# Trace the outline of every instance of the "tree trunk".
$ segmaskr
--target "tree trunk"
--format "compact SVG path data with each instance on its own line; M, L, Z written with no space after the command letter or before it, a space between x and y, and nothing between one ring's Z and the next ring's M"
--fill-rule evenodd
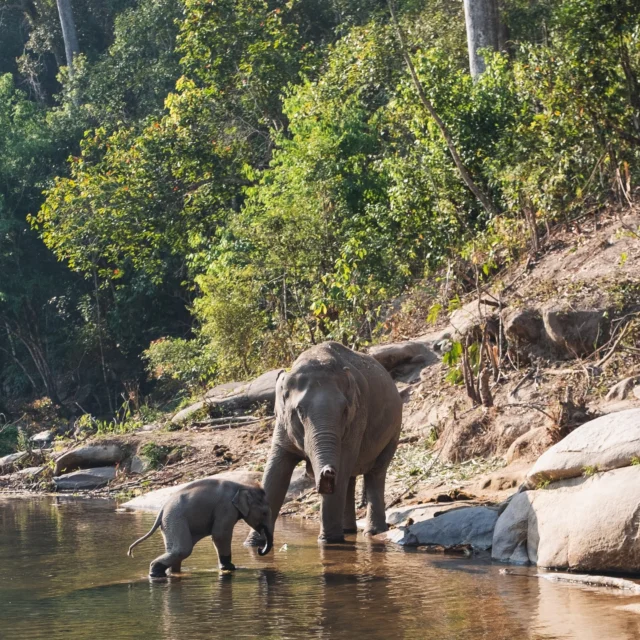
M69 70L69 75L73 76L73 58L80 52L73 14L70 0L56 0L63 35L67 65Z
M471 76L475 79L485 71L486 66L483 58L479 53L479 49L488 49L499 50L500 24L497 0L464 0L465 21L466 25L470 70Z
M488 196L473 179L458 153L453 139L448 129L436 111L431 101L427 98L408 51L403 33L396 15L394 5L394 0L388 0L388 4L392 21L396 31L401 52L411 76L419 98L424 107L434 120L446 143L455 165L464 183L492 217L498 216L498 212Z

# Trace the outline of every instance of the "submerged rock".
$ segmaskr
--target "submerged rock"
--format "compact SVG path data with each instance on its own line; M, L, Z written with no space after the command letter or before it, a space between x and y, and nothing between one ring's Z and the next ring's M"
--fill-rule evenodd
M387 539L402 546L437 545L446 549L464 546L469 546L476 550L483 551L489 550L492 544L494 528L498 519L498 509L478 506L457 508L439 513L432 508L423 510L422 514L415 510L409 515L414 522L408 526L392 530L387 533Z
M605 471L630 465L636 459L640 459L640 407L599 417L580 426L540 456L526 477L529 488L536 488L541 482L552 481L581 476L586 470Z
M519 493L511 501L498 520L493 537L492 557L498 561L536 564L548 568L587 571L612 571L622 573L638 573L640 569L639 521L640 505L640 466L630 466L587 477L578 477L551 483L546 489Z
M99 488L105 485L116 476L116 471L115 467L107 466L109 467L100 467L81 470L59 476L53 479L58 490L87 490Z

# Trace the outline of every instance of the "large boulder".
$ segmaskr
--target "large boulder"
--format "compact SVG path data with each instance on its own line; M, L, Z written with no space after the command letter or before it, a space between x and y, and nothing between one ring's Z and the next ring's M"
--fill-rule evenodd
M73 491L84 490L89 490L99 488L105 485L116 476L116 471L115 467L107 466L109 467L102 467L86 469L65 474L53 479L58 490L69 490Z
M283 369L276 369L265 373L249 383L232 383L228 385L221 385L210 390L206 393L204 399L193 404L176 413L171 420L173 424L182 424L203 408L217 409L223 413L247 411L260 404L266 404L271 411L275 402L275 388L277 377Z
M387 538L397 544L404 546L437 545L446 549L462 546L470 546L476 550L485 551L491 548L494 528L498 519L498 509L486 507L461 507L438 513L431 509L425 509L423 515L415 511L410 517L415 521L408 526L389 531Z
M379 362L396 379L401 379L406 382L413 382L419 378L420 371L426 367L438 362L438 358L428 345L419 341L408 341L404 342L388 344L372 347L368 353Z
M22 451L14 453L1 457L0 458L0 471L5 471L11 469L17 463L27 456L27 451Z
M523 347L538 346L544 334L544 325L542 317L538 310L530 308L503 311L503 325L505 334L509 342L513 343L516 348Z
M574 310L557 303L552 303L543 310L543 320L547 337L559 352L571 357L583 356L593 352L599 342L604 336L605 311L597 309L585 310Z
M77 469L84 469L114 465L122 461L125 457L125 453L119 445L115 444L107 444L103 445L91 445L78 448L65 453L56 460L54 475L58 476L66 471Z
M638 573L640 569L640 523L638 517L640 510L640 466L635 465L585 477L572 478L550 484L547 489L518 493L511 501L498 520L493 537L492 557L499 561L524 563L529 562L546 568L627 573Z
M640 457L640 409L637 408L605 415L581 425L562 440L546 451L536 462L527 476L527 486L534 489L542 482L552 481L580 476L587 470L605 471L630 465Z

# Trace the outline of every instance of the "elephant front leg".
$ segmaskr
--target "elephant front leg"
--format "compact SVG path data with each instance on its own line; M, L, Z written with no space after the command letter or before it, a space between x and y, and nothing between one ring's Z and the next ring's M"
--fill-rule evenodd
M215 523L212 530L212 538L218 557L220 570L225 571L234 571L236 568L232 561L231 545L234 525L236 521L234 517L227 517L222 520Z
M356 477L351 477L348 484L345 502L345 506L343 520L343 530L345 534L350 534L357 533L356 510L355 503L356 481Z
M301 458L284 449L278 444L273 444L269 456L263 476L263 487L268 500L272 515L272 533L275 528L275 523L286 496L295 466L300 462ZM265 540L264 536L252 530L244 542L244 546L262 546Z

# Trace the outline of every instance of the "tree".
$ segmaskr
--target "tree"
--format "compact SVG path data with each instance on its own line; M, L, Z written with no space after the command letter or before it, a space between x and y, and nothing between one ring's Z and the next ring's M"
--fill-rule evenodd
M470 73L474 79L484 72L486 67L484 59L479 53L481 49L499 50L499 16L497 0L464 0L465 19L467 34Z
M65 53L70 76L73 74L73 59L80 51L72 9L70 0L56 0L58 9L65 47Z

